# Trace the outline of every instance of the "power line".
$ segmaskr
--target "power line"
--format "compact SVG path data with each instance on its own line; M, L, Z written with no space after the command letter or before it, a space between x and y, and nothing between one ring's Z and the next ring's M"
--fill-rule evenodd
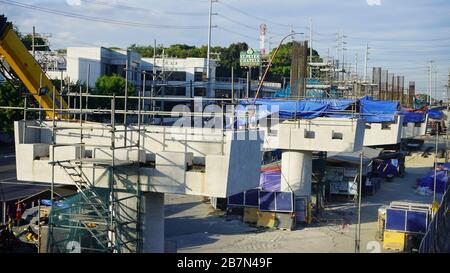
M218 26L217 28L229 33L237 35L243 37L253 40L258 41L260 40L258 38L249 36L232 30Z
M254 31L257 31L258 29L258 27L251 26L233 19L221 14L217 14L217 16L230 22L237 24L237 25L245 27Z
M109 2L104 1L90 0L80 0L83 2L96 5L105 6L116 8L118 8L122 10L125 9L133 11L150 13L154 13L155 11L156 10L148 9L143 7L139 7L121 4L117 4ZM171 12L158 10L158 12L159 12L170 15L185 16L208 16L208 13L192 12Z
M148 28L169 29L206 29L206 26L195 26L173 25L162 25L142 23L127 21L109 19L89 16L84 15L70 12L65 12L57 10L50 9L29 4L25 4L13 1L6 1L0 0L0 4L1 3L28 9L35 11L39 11L52 14L73 18L90 21L119 25L125 26L138 27Z
M269 20L266 18L260 17L242 10L232 6L224 2L220 1L218 1L218 3L230 9L260 21L261 22L265 22L276 25L285 27L289 27L302 28L306 29L308 27L302 26L298 26L290 24L281 23L270 20Z

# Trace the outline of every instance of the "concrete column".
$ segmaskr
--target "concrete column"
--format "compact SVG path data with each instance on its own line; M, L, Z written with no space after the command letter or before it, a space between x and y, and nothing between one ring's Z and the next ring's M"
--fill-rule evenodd
M281 191L293 191L296 196L311 196L312 166L312 152L308 151L282 151L281 174Z
M164 231L164 193L159 193L149 192L143 194L142 207L142 238L143 244L142 248L144 253L163 253L164 251L165 238Z
M127 192L116 192L116 198L121 201L116 203L115 216L121 224L118 225L117 229L119 241L118 243L126 243L126 246L122 246L120 252L123 253L137 253L137 236L136 232L137 228L137 197L134 196L134 194Z

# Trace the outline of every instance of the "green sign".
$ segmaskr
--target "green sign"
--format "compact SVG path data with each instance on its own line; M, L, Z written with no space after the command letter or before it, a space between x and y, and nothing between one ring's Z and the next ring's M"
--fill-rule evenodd
M259 66L260 66L261 62L260 53L259 51L255 51L251 48L246 51L244 51L240 52L240 66L250 67Z

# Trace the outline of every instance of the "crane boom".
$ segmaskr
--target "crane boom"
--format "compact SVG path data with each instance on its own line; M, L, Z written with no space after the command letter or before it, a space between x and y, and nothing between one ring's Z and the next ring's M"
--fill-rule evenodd
M46 112L47 117L53 118L53 114L51 110L53 107L53 95L55 95L55 109L66 109L67 105L65 101L57 91L54 85L28 50L14 30L11 22L7 22L7 18L3 15L0 15L0 55L9 65L28 90L38 102L42 108L47 109ZM60 117L63 115L56 115Z

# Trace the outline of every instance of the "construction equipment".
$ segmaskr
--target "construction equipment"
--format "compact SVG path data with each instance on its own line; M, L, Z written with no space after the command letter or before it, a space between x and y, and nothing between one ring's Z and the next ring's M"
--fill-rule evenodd
M3 15L0 15L0 57L6 61L17 77L23 82L25 86L38 102L42 108L46 109L46 115L49 119L53 117L52 109L67 109L67 104L60 94L56 91L56 87L52 83L35 59L29 52L15 31L11 22L7 22L7 18ZM56 116L61 117L61 115Z

